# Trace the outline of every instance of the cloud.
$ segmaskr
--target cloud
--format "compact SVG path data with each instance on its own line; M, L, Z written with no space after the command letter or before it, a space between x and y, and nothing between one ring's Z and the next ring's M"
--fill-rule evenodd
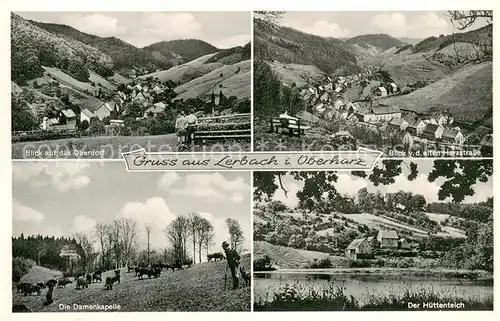
M34 188L39 188L45 186L50 183L54 187L60 191L65 191L79 189L88 186L91 181L89 177L82 174L84 170L90 167L90 162L81 162L63 161L61 162L54 162L46 163L36 162L16 163L13 167L13 182L18 183L27 183Z
M23 222L27 222L40 223L44 221L45 215L42 213L27 206L20 204L17 200L13 199L13 220L15 220Z
M335 186L338 192L342 195L347 194L350 196L355 196L359 190L367 186L367 180L344 173L338 173L338 178Z
M232 180L230 179L226 179L222 174L218 173L206 174L189 174L184 177L184 182L183 186L170 190L175 194L188 196L202 199L211 202L217 202L223 200L227 200L232 202L239 203L244 200L243 194L248 194L249 190L249 184L245 182L242 177L238 177Z
M210 43L218 48L224 49L239 46L243 46L249 42L250 42L251 38L250 34L242 34L238 35L232 36L226 38L208 39L206 40Z
M84 215L79 215L74 218L72 227L70 230L71 233L77 233L79 232L90 233L95 226L97 222L95 220Z
M397 12L392 13L384 13L378 14L371 18L369 22L374 32L386 33L396 37L405 37L422 38L439 35L443 33L447 33L448 27L447 21L434 12L427 12L415 15L408 19L403 13Z
M151 244L153 248L165 248L167 245L166 237L164 231L167 226L177 217L173 214L163 198L159 197L147 198L144 202L130 202L125 204L117 217L121 217L133 219L139 222L139 226L138 227L140 231L139 239L140 247L145 249L146 243L145 226L149 223L153 228L150 239Z
M318 20L312 24L305 27L301 28L302 31L312 34L324 37L332 37L339 38L346 37L350 36L350 32L347 28L343 28L334 22L330 22L326 20Z
M140 19L135 26L133 26L128 34L122 38L138 46L142 47L161 40L167 40L193 38L197 38L201 37L203 29L201 24L195 20L194 14L181 12L173 13L165 13L157 12L151 13L143 14L143 19Z
M177 173L173 172L165 172L160 178L159 182L158 183L158 188L164 190L169 190L171 186L175 184L178 180L179 182L180 177Z
M93 13L89 14L77 14L61 15L61 22L67 25L69 25L83 32L101 36L115 36L122 33L126 30L124 27L120 27L118 23L118 19L109 16L104 13Z

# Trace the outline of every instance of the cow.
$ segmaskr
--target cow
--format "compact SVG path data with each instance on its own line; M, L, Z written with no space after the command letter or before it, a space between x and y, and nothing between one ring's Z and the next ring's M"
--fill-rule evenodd
M115 270L115 276L113 277L106 277L105 282L105 289L110 290L112 290L113 284L117 282L120 283L120 270Z
M167 272L170 268L174 273L176 269L178 270L182 270L183 268L182 269L182 264L178 263L173 263L175 264L166 264L166 266Z
M86 280L82 277L81 277L76 280L77 284L76 285L76 289L78 290L86 288L88 288L88 284Z
M41 294L41 290L40 286L32 284L27 284L24 288L23 290L24 296L31 295L31 294L36 292L39 297Z
M92 274L92 282L94 282L95 280L95 282L99 281L101 284L102 280L102 273L101 271L97 271Z
M127 266L127 272L134 272L135 270L135 266Z
M161 274L161 269L157 267L153 268L154 267L146 267L142 268L139 268L138 275L139 279L143 279L143 275L147 275L150 279L153 275L154 278L158 278Z
M57 281L57 287L64 287L68 284L70 284L74 282L67 278L62 278Z
M51 280L48 280L45 284L46 287L51 288L52 286L52 288L57 285L58 282L54 279L49 279Z
M218 252L216 253L208 254L207 257L208 262L211 262L213 258L214 261L221 260L225 259L224 255L222 253Z
M86 275L86 280L87 284L91 284L92 282L92 276L89 274Z
M46 287L46 285L42 282L38 282L37 285L38 286L42 289L45 289Z
M249 271L246 271L244 267L242 266L240 266L240 273L245 282L245 285L248 286L250 285L251 280L251 276Z
M32 284L28 283L20 283L16 285L17 291L20 292L24 292L24 290L25 288L30 286Z

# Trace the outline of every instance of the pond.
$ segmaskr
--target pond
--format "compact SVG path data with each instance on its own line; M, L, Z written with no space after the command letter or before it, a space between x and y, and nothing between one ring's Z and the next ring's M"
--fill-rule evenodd
M333 287L344 287L344 294L348 296L352 295L361 306L372 298L387 297L391 295L402 296L408 291L412 293L429 293L444 299L449 298L480 301L493 301L493 280L474 280L448 277L443 275L424 276L403 274L348 273L337 273L333 272L317 273L291 272L274 272L254 273L254 297L256 302L272 301L273 294L280 291L287 284L302 293L307 293L312 290L319 291Z

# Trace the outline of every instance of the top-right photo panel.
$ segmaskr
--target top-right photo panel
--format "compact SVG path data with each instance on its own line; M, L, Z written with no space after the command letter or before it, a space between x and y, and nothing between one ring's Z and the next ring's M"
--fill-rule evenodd
M493 157L493 11L472 11L340 12L304 12L254 11L254 66L253 71L254 151L343 151L364 148L382 151L384 157Z

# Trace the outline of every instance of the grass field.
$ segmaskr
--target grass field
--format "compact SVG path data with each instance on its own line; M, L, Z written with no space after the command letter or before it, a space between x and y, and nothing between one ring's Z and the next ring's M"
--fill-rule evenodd
M79 81L57 68L49 67L45 67L44 65L44 70L50 75L60 82L60 83L71 87L81 91L85 91L86 90L91 91L95 90L95 87L94 87L89 83Z
M89 71L90 76L89 79L90 81L95 83L97 87L98 83L99 84L103 86L105 88L112 91L116 91L117 87L106 79L102 77L94 72L90 70Z
M104 290L104 283L92 283L87 289L75 290L76 283L70 284L61 289L55 287L53 295L54 302L46 308L43 304L47 290L43 290L41 296L25 296L13 292L13 304L24 304L33 311L48 312L59 312L58 304L100 304L104 305L117 304L121 307L119 311L125 312L142 311L250 311L251 289L241 284L238 290L230 290L231 279L228 272L227 289L224 289L224 277L226 260L213 263L203 263L181 271L163 271L158 279L147 279L140 280L131 272L121 271L122 276L121 283L113 285L113 290ZM33 278L37 273L40 277L32 282L44 282L49 275L36 271L31 273ZM241 264L250 271L250 255L242 255ZM113 272L103 273L103 280L108 274Z
M289 85L296 84L298 88L299 88L305 85L317 82L319 83L324 81L325 75L320 69L315 66L310 65L292 64L288 64L277 61L272 62L268 61L267 62L271 68L278 76L283 82Z
M212 71L175 88L175 90L178 94L177 99L198 98L196 97L205 98L209 97L213 92L217 93L221 90L226 97L235 96L240 99L249 98L251 94L250 91L250 60L246 60L232 65L226 65Z
M274 245L264 241L256 241L254 244L254 258L259 258L268 255L271 259L273 267L280 269L299 269L304 267L315 259L319 260L329 258L332 260L333 265L343 265L344 258L331 256L327 253L312 251L297 249L289 247Z
M144 136L110 136L88 137L72 138L46 141L26 142L12 144L12 159L23 159L27 158L34 159L74 158L111 159L122 158L121 153L136 150L143 148L148 152L174 152L178 151L175 134L165 134L167 135ZM246 151L250 150L250 143L246 142L226 141L205 146L197 145L192 147L185 151L207 152L214 151L238 151L242 150ZM74 151L81 151L88 152L95 151L98 155L75 156ZM36 157L27 156L25 151L41 151L43 155ZM57 152L54 154L46 154L48 150Z
M441 111L449 108L452 115L456 118L472 121L484 119L488 113L492 108L492 62L486 62L480 64L467 66L449 76L442 79L415 91L407 95L396 96L378 100L378 102L398 106L399 108L413 110L417 112L424 113L432 112L436 108Z

